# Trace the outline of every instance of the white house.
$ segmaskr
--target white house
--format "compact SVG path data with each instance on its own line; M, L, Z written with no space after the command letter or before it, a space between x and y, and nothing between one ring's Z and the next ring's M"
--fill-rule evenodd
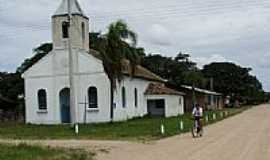
M117 84L114 99L114 107L111 111L110 98L110 82L104 70L102 61L98 56L98 52L89 49L89 20L82 10L77 0L70 0L72 16L72 21L69 32L68 19L68 0L63 0L60 6L52 17L52 28L53 50L26 71L23 75L25 83L26 123L39 124L52 124L71 123L71 117L70 100L69 61L68 46L69 38L72 47L73 67L74 87L75 105L74 110L78 123L94 123L114 121L121 121L137 117L141 117L147 114L160 115L168 117L183 114L184 102L183 93L165 87L163 79L140 66L137 66L133 77L130 77L130 71L128 63L125 71L122 71L125 75L123 80ZM88 103L86 110L84 103Z

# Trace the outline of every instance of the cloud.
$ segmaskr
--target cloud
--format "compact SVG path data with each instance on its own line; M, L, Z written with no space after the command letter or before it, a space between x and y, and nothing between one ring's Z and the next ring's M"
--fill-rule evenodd
M150 42L151 43L155 45L168 46L172 44L171 41L171 33L167 28L160 24L155 24L151 25L147 31L147 33L146 33Z
M269 69L270 67L270 60L269 62L270 58L270 52L260 57L258 57L258 63L259 61L258 66L262 69Z

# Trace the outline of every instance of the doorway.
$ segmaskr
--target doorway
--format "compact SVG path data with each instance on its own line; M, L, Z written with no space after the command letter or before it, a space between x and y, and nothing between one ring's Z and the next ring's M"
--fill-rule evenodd
M147 110L149 115L154 116L165 116L165 100L163 99L157 99L153 100L147 100Z
M65 88L60 91L60 104L61 118L61 122L64 123L71 123L71 119L70 106L70 90L69 88Z

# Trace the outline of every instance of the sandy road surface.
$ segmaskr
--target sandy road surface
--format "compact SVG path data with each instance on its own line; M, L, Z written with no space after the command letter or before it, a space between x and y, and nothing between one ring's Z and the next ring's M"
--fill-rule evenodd
M196 139L191 138L190 134L185 134L153 142L149 144L144 144L129 142L99 141L78 141L74 140L64 141L53 141L49 140L43 141L32 141L26 143L64 147L81 148L97 151L97 159L100 160L178 160L182 159L189 160L270 160L270 105L261 105L236 116L227 119L205 128L205 137Z

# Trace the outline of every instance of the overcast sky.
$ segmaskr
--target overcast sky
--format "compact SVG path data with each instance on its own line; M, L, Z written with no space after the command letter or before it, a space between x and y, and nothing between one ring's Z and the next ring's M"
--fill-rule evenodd
M105 31L108 24L118 19L122 19L126 21L131 28L138 34L139 46L144 47L147 52L158 53L169 56L174 56L180 51L189 53L200 66L215 61L221 62L226 61L231 61L243 66L253 68L252 73L256 75L263 84L265 90L270 91L270 49L270 0L161 0L79 0L84 11L90 18L90 31ZM15 71L16 67L25 59L33 55L32 49L42 43L51 41L51 17L62 0L0 0L0 71Z

